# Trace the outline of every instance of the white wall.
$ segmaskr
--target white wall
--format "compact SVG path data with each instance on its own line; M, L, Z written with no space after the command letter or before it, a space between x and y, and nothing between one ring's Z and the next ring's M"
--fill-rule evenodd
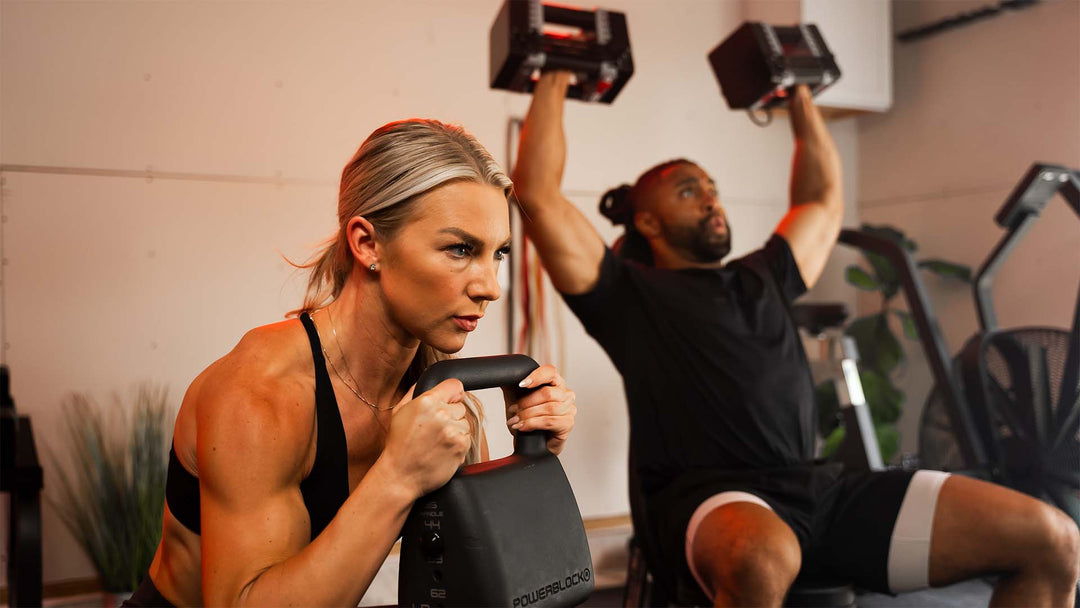
M3 189L7 351L17 406L34 419L40 446L58 446L59 403L70 391L90 391L102 397L146 378L168 383L177 402L193 376L229 349L248 328L277 320L300 302L302 279L280 257L303 260L333 228L338 171L370 131L389 120L426 115L464 124L502 160L508 119L524 114L528 97L487 89L487 34L501 1L201 3L3 1L0 25L0 159L5 166ZM791 136L783 119L764 131L725 107L704 57L739 22L736 3L706 1L608 0L605 6L628 12L637 73L611 108L571 102L567 114L570 154L565 186L608 238L615 235L594 210L599 193L661 160L682 155L698 160L716 176L734 228L737 253L761 244L786 208ZM585 517L626 513L626 422L620 384L611 365L564 310L568 356L564 373L578 395L580 412L574 438L562 457ZM48 506L45 510L45 580L91 577L92 569ZM463 355L505 352L505 302L497 302ZM833 125L847 167L848 193L856 192L854 121ZM496 415L489 429L494 455L507 454L510 442ZM55 472L46 471L47 496L56 485ZM487 398L489 412L500 405Z
M940 257L968 264L976 270L1003 233L992 218L1012 188L1033 162L1041 161L1079 168L1080 160L1080 1L1064 0L1047 2L912 43L894 45L895 104L892 112L858 119L858 212L865 222L893 224L909 233L922 247L917 257ZM1080 223L1058 196L999 273L995 290L998 320L1003 327L1030 325L1069 327L1080 277ZM952 353L978 328L970 290L951 286L931 276L924 277ZM905 386L907 401L900 425L903 451L916 451L918 419L932 380L919 349L910 347ZM894 3L893 19L897 32L986 5L982 0L945 2L907 0Z

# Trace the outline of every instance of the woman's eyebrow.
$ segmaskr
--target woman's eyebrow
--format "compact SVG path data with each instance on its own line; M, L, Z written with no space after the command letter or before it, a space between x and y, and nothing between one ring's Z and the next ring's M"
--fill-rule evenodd
M469 245L474 246L482 245L482 240L466 231L462 229L454 227L448 227L439 230L440 233L445 233L450 234L460 239Z
M482 248L484 244L483 240L462 229L453 227L439 229L439 233L443 233L452 235L471 247ZM512 238L508 238L496 248L500 249L510 247L512 243Z

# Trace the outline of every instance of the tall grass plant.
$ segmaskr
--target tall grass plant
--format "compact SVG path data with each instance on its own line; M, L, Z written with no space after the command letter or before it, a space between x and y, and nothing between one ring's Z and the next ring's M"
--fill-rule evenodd
M90 395L72 393L63 404L66 426L62 435L66 443L67 463L61 462L54 451L50 454L60 482L58 497L50 502L93 563L107 592L125 592L134 590L150 564L160 539L164 505L169 432L174 410L168 406L167 389L148 383L135 387L129 402L114 393L108 417Z

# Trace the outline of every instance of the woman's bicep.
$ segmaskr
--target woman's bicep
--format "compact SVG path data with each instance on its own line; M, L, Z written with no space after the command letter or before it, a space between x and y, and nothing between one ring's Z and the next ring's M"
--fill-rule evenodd
M263 572L302 550L310 541L310 521L299 487L304 449L304 433L280 418L270 405L241 397L229 403L205 404L216 408L216 412L200 416L197 449L199 463L203 597L206 605L232 605L240 602L246 589Z
M208 605L234 605L241 602L247 589L263 572L297 554L310 542L310 526L306 509L298 489L273 489L251 484L238 491L223 493L209 491L203 486L201 503L202 555L202 585L204 602ZM239 491L247 492L248 496L238 500Z

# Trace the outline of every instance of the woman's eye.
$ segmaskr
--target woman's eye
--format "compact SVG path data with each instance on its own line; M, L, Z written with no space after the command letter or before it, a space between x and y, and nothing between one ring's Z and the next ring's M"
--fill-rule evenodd
M498 260L502 260L509 256L511 252L511 247L505 247L496 251L495 258Z
M471 249L468 245L464 244L457 244L448 246L445 250L452 255L456 257L464 257L469 254Z

